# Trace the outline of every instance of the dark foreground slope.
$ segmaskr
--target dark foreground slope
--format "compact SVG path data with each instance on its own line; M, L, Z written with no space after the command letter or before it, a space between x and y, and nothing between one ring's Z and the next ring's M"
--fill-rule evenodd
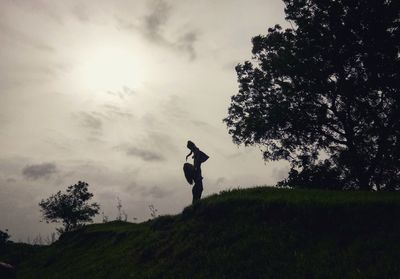
M80 231L64 235L61 239L49 247L44 248L18 266L18 278L400 278L400 195L396 193L344 193L319 191L277 190L266 188L255 188L244 190L236 190L207 198L195 206L186 208L181 215L173 216L164 216L148 222L137 224L118 222L91 225Z

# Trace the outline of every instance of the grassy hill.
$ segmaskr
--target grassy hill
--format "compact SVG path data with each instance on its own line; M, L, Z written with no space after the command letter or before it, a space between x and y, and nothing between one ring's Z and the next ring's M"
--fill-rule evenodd
M150 221L138 224L115 222L91 225L79 231L66 234L53 245L30 252L18 266L18 278L400 278L400 193L370 193L275 189L260 187L250 189L234 190L209 197L194 206L187 207L181 214L174 216L163 216ZM2 256L0 260L7 260L8 255Z

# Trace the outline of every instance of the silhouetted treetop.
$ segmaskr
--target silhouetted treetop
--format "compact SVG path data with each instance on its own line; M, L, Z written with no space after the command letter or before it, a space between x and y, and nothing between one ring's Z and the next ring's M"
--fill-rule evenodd
M260 35L253 38L253 59L236 66L239 85L239 92L232 97L228 115L224 120L235 143L249 145L262 145L265 160L289 160L292 166L291 175L281 185L308 187L324 187L324 183L342 188L369 189L394 189L400 186L400 88L400 1L380 0L341 0L333 1L311 0L284 0L286 17L292 27L284 30L278 25L269 29L267 35ZM313 179L310 174L318 174L318 179Z
M8 231L7 229L4 231L0 230L0 247L4 245L8 240L10 237L9 233L8 235Z
M76 184L68 187L65 193L59 191L45 200L42 200L39 204L43 217L46 222L62 222L63 228L57 229L59 233L71 231L83 226L87 222L91 222L94 216L99 213L100 206L96 203L89 203L89 201L94 195L87 190L89 185L85 182L80 181Z

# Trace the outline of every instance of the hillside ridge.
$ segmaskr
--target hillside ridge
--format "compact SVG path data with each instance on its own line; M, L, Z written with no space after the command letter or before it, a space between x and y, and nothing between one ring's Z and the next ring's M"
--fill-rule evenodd
M18 278L395 278L400 276L400 268L397 261L400 256L399 226L400 208L400 195L396 193L344 192L280 189L257 187L255 188L230 190L206 198L194 205L186 207L180 215L164 216L138 224L114 221L103 224L89 225L78 231L64 234L57 242L48 247L43 247L18 264Z

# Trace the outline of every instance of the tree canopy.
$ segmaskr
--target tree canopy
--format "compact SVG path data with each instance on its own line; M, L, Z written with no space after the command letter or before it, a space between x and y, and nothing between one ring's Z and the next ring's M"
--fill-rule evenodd
M334 1L316 0L284 0L286 19L292 28L283 29L278 25L269 29L267 35L260 35L253 38L253 59L236 66L240 91L232 97L227 116L224 120L235 144L262 145L264 160L288 160L291 164L291 171L287 180L280 182L280 185L358 189L364 190L379 189L393 190L400 187L400 0L338 0Z
M99 213L100 206L96 203L89 204L89 201L94 195L88 191L88 183L80 181L76 184L68 187L65 193L59 191L45 200L42 200L39 204L43 217L46 222L56 222L54 223L62 222L64 228L58 228L57 232L62 233L74 230L80 227L87 222L91 222L94 216Z

